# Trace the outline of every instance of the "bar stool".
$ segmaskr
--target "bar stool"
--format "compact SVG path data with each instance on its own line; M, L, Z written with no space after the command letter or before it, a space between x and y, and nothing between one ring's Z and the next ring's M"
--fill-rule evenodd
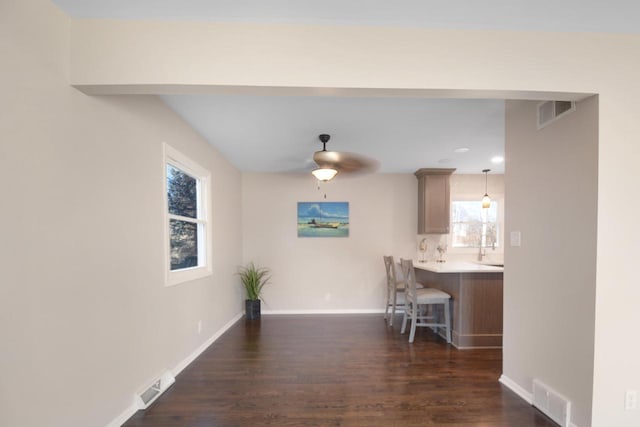
M435 328L444 327L446 332L446 337L447 343L451 343L451 325L450 306L451 296L447 293L438 289L428 288L417 289L415 278L415 272L412 260L401 259L401 269L406 282L405 303L403 322L401 330L401 334L405 332L408 318L411 318L411 328L409 338L411 344L414 340L416 327L426 327ZM425 307L432 306L444 305L444 323L439 323L436 318L437 310L433 310L433 316L424 315L429 310L420 310Z
M386 273L387 295L384 318L388 320L389 327L393 325L393 320L395 316L396 309L399 308L404 310L406 305L405 294L405 280L402 276L398 277L396 267L393 256L383 256ZM423 284L416 282L417 288L424 288ZM391 316L388 318L389 310L391 308Z

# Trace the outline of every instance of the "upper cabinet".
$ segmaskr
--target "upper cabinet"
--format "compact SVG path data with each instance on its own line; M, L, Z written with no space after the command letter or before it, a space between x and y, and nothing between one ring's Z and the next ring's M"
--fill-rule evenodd
M457 169L423 168L415 172L418 182L418 234L448 234L450 231L450 176Z

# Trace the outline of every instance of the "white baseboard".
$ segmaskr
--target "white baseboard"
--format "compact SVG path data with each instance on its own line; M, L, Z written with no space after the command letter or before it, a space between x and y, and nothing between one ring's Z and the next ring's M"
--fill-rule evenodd
M203 352L225 332L239 320L243 317L244 313L240 312L234 316L231 320L224 325L212 336L193 352L173 368L172 373L176 376L185 368L190 364Z
M174 367L172 371L173 375L176 376L198 357L203 352L225 332L239 320L243 317L244 313L241 312L237 314L208 339L199 347ZM118 416L105 426L107 427L120 427L140 409L134 397L132 404L128 407Z
M508 388L522 398L526 402L531 405L533 402L533 396L531 392L529 392L523 388L514 381L509 378L503 374L499 379L499 382Z
M106 427L120 427L139 410L138 406L136 402L135 402L127 408L117 417L109 423Z
M320 314L383 314L385 309L311 309L309 310L262 310L262 315L297 315Z
M527 391L516 383L516 382L512 380L503 374L499 379L499 382L508 388L522 398L526 402L531 405L533 404L533 394ZM570 421L569 427L577 427L577 425Z

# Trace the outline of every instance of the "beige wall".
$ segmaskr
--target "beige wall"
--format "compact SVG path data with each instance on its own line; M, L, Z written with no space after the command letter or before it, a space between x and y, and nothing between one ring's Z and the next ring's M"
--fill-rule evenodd
M318 189L312 175L276 174L255 174L243 174L243 245L245 262L253 261L273 269L273 283L265 289L265 312L325 312L382 311L384 304L384 267L382 259L383 254L412 258L418 257L416 236L417 224L417 180L413 174L379 174L356 178L339 177ZM348 201L350 205L350 238L297 238L297 202L323 201L326 191L328 201ZM478 201L484 191L484 175L455 175L451 177L452 199L467 199L473 195ZM494 196L504 198L502 175L493 175L491 181ZM436 259L435 249L442 235L429 235L428 259ZM448 258L476 260L476 249L447 255Z
M593 381L593 356L595 313L595 295L598 152L598 97L592 97L577 104L577 110L538 131L536 127L537 102L508 101L506 111L506 153L508 160L505 177L507 195L506 232L521 231L521 247L507 246L505 256L504 319L504 375L528 392L532 393L532 380L537 378L572 401L572 423L581 427L591 425L591 405Z
M2 107L0 117L0 179L2 239L0 251L0 425L32 427L104 426L132 404L134 393L155 375L176 366L241 311L241 291L234 273L241 260L240 174L156 97L90 97L69 86L68 65L69 20L47 1L2 2L0 17L0 88ZM214 275L209 278L166 288L163 275L163 175L162 142L168 142L213 172ZM197 321L203 320L203 334L197 335Z
M338 178L322 187L322 191L317 190L316 182L311 175L273 174L243 174L243 245L245 262L252 261L271 268L273 272L272 284L265 288L265 311L282 312L380 311L384 303L384 266L382 258L384 254L414 258L417 214L417 179L411 174L379 174L356 178ZM324 201L325 191L328 201L348 201L350 210L350 236L346 238L297 238L297 202Z
M640 50L640 35L618 34L508 32L492 31L449 31L395 28L217 24L74 21L72 40L72 84L92 86L103 92L127 93L133 91L211 91L222 86L246 86L327 88L316 93L343 93L330 88L365 88L371 94L384 94L386 89L415 89L408 96L436 90L440 95L513 97L524 99L555 97L547 92L599 93L598 212L592 426L640 424L640 411L625 411L623 404L626 389L640 390L640 342L629 338L630 330L624 326L640 324L640 288L637 284L636 263L640 233L635 214L640 208L640 199L630 198L624 183L638 182L636 159L640 157L640 107L635 101L640 95L640 59L634 53ZM132 60L136 67L120 67ZM527 268L533 272L538 266L532 262ZM544 347L544 339L535 343Z
M255 174L243 174L243 245L245 262L253 261L273 269L273 283L265 291L265 312L325 312L382 311L384 303L384 270L382 255L387 254L399 257L418 258L417 241L424 236L417 236L417 180L413 174L379 174L356 178L339 177L318 189L312 175L276 174ZM328 201L348 201L350 205L350 238L297 238L297 202L323 201L326 191ZM484 191L484 175L455 175L451 177L452 199L468 199L473 196L479 200ZM504 201L503 175L493 175L491 181L492 194ZM436 259L435 248L443 235L429 235L428 259ZM476 260L476 249L447 255L449 259ZM501 252L495 255L502 258Z

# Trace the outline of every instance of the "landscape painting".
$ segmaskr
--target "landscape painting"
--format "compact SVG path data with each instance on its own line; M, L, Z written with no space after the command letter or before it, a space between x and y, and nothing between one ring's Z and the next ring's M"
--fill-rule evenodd
M298 237L349 237L349 202L298 202Z

